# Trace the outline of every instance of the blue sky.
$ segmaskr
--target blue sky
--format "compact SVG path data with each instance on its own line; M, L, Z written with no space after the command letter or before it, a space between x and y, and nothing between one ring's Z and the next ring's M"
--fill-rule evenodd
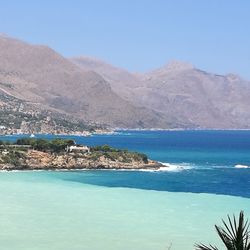
M239 74L250 80L250 0L98 0L7 0L2 0L0 7L0 32L36 44L46 44L65 56L88 55L103 59L115 65L126 68L131 71L147 71L161 66L172 60L180 60L192 63L197 67L212 72L222 74L231 72Z

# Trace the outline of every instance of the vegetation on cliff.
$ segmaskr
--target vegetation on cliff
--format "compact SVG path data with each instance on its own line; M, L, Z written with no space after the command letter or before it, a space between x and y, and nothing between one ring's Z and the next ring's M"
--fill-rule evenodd
M109 159L113 160L114 161L118 159L119 161L128 163L132 161L132 160L137 161L141 161L145 163L146 165L148 162L148 158L146 154L135 152L131 152L125 149L118 149L111 147L108 145L102 145L104 146L99 146L91 147L91 155L93 158L97 158L103 155Z
M51 139L53 140L30 138L22 138L13 143L0 141L0 165L2 169L6 169L6 164L9 164L8 168L17 169L24 169L22 168L30 169L67 168L71 169L76 168L89 168L93 169L98 168L98 169L117 168L142 168L146 165L158 164L156 162L150 161L146 155L141 153L129 151L125 149L118 149L111 147L108 145L89 147L81 145L76 145L74 141L70 139Z
M31 148L35 150L47 152L58 153L64 151L65 151L66 147L69 146L73 145L75 144L73 140L69 139L56 139L50 140L44 139L26 138L21 138L23 139L18 139L16 142L16 144L21 146L24 145L30 146Z

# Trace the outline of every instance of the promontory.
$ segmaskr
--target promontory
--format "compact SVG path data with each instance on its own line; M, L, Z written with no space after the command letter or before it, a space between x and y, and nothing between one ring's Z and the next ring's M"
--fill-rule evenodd
M55 139L51 140L31 138L22 138L13 143L0 141L0 170L69 170L88 169L92 170L99 169L149 169L156 170L163 166L159 162L148 159L147 155L141 153L133 152L123 149L117 149L106 145L89 147L82 145L77 145L73 140L63 139Z

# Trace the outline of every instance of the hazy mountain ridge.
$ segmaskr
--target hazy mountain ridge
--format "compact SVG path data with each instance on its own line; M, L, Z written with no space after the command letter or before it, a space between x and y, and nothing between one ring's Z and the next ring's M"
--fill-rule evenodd
M80 67L85 70L89 70L94 71L101 75L105 80L109 82L115 92L120 95L124 98L128 100L130 96L130 88L140 87L140 78L138 75L131 73L127 71L114 66L103 61L95 58L81 56L81 57L72 58L71 61Z
M46 46L41 46L31 45L18 40L6 37L0 37L0 76L1 88L9 94L26 101L36 102L45 105L48 109L51 108L73 115L85 121L95 122L109 125L113 127L164 127L166 123L166 118L162 115L156 112L143 107L136 107L113 92L108 82L96 72L88 70L83 70L65 58Z
M226 129L250 128L250 83L233 74L224 76L213 74L197 69L189 63L173 62L163 67L144 74L135 74L111 65L100 60L87 57L80 57L68 59L46 46L31 45L21 41L4 36L0 36L0 90L6 94L15 98L41 106L41 108L66 115L70 115L87 123L105 124L111 127L130 128L218 128Z
M190 124L190 127L223 129L250 128L250 82L242 79L238 76L231 74L225 76L206 72L196 68L192 64L174 61L161 68L157 69L145 74L138 75L134 75L134 81L137 81L134 86L124 81L120 81L118 89L115 82L111 82L111 86L115 92L136 105L147 107L156 111L164 114L171 118L175 117L182 124ZM85 59L80 57L76 59L71 60L84 69L85 64L81 62ZM105 77L111 70L106 70L104 75L103 70L99 71L100 66L95 69L92 64L92 69ZM108 68L108 63L104 65ZM120 69L125 74L127 72Z

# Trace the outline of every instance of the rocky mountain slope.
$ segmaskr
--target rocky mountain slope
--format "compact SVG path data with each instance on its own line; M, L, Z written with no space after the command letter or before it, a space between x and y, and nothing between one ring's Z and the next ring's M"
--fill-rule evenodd
M72 58L71 61L83 69L86 70L94 71L101 75L107 82L109 82L113 90L118 94L124 98L128 100L130 100L131 93L131 89L142 86L141 85L141 83L139 75L134 74L127 71L119 68L100 60L94 58L81 56L81 57Z
M125 100L114 92L107 81L97 73L93 71L81 69L70 61L46 46L34 46L12 38L2 36L0 39L0 86L1 90L19 99L35 103L41 104L49 109L72 115L85 121L101 123L114 127L164 127L168 120L161 114L144 107L137 107Z
M213 128L232 129L239 128L243 129L250 128L250 82L246 81L235 75L217 75L200 70L189 64L178 62L173 62L159 69L143 74L135 74L90 57L65 58L48 47L28 44L24 42L4 36L0 36L0 104L5 97L5 107L7 98L14 98L20 102L28 103L31 110L39 109L39 112L52 112L60 116L71 117L80 121L85 124L102 124L110 127L129 128ZM4 106L0 105L0 112Z
M221 128L225 129L246 128L250 128L250 83L242 79L238 76L230 74L224 76L210 73L200 70L189 64L181 62L173 62L161 68L145 74L132 74L124 70L116 68L110 65L97 60L83 57L70 59L83 69L87 68L93 70L101 75L106 79L111 79L110 83L113 90L118 94L135 105L146 107L154 110L174 119L184 127L199 128L211 128L216 129Z

